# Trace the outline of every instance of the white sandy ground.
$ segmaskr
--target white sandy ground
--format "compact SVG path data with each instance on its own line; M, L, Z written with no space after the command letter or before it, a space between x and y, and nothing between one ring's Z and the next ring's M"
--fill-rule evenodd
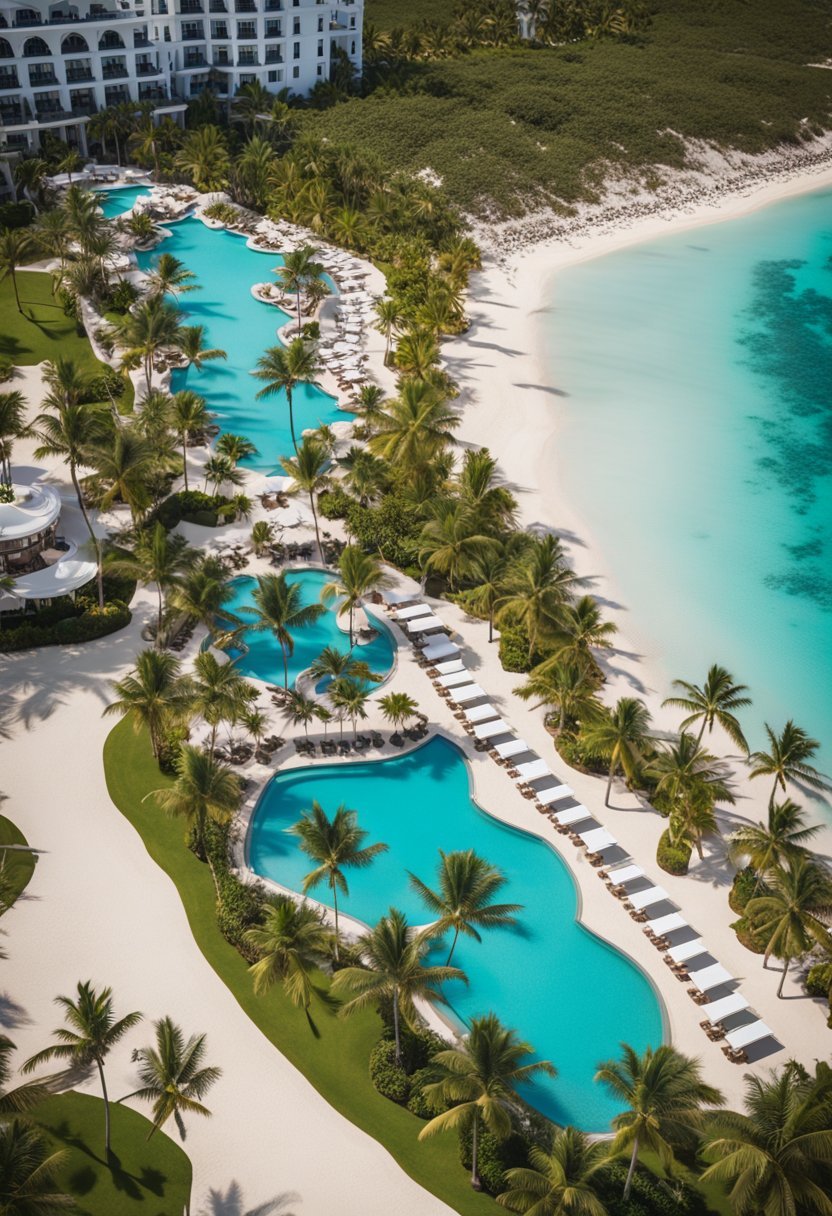
M194 1210L212 1216L233 1216L276 1195L287 1195L282 1212L429 1213L449 1210L407 1178L383 1149L337 1114L250 1023L194 945L176 889L148 857L138 836L109 802L100 755L111 723L100 714L109 697L109 681L129 670L140 642L140 628L153 614L155 596L144 590L134 600L134 622L127 631L95 643L13 655L0 660L0 788L7 799L2 808L43 852L25 896L5 921L10 952L0 996L0 1022L20 1047L20 1059L42 1045L60 1018L51 1000L83 977L114 986L120 1009L142 1009L149 1019L169 1013L189 1032L207 1031L211 1062L223 1065L224 1075L210 1096L213 1119L190 1123L186 1148L195 1166ZM523 522L574 533L587 544L572 553L579 572L600 575L594 590L620 603L582 523L557 495L557 423L534 346L534 311L546 301L547 279L560 265L677 227L714 221L795 192L832 182L829 169L666 221L657 219L571 247L539 248L504 271L491 264L472 282L470 331L443 350L451 372L463 384L461 441L490 447L518 494ZM606 810L602 780L571 771L557 758L538 712L511 695L520 678L503 672L485 625L442 603L439 613L459 631L467 664L510 722L670 894L785 1047L752 1068L827 1054L822 1002L806 999L796 982L787 981L785 1001L775 998L778 976L740 946L730 931L726 896L731 873L716 842L685 879L659 873L654 852L664 822L619 788ZM467 750L477 798L489 811L547 838L573 870L583 923L632 956L650 977L662 999L670 1037L682 1050L702 1056L707 1076L738 1104L745 1070L730 1064L699 1028L700 1011L580 853L519 795L504 771L476 751L404 646L393 686L412 693L436 726ZM637 688L663 728L676 722L658 707L670 676L656 671L629 621L620 618L619 647L610 664L609 696ZM129 1052L149 1040L147 1022L112 1054L109 1085L116 1097L134 1088ZM763 816L766 790L745 784L730 821ZM40 395L37 369L25 369L20 386L34 406ZM19 444L15 463L31 463L31 445ZM301 527L285 537L299 540L310 533ZM376 707L367 724L382 725ZM287 747L282 763L298 763Z

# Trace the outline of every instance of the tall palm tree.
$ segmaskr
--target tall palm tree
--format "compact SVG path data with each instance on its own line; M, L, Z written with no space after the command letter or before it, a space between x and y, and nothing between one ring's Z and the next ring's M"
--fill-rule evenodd
M204 362L227 358L227 352L219 348L211 348L206 345L204 325L181 326L177 339L177 350L188 368L195 367L198 372L202 372Z
M620 698L613 710L587 724L582 732L582 737L588 752L608 761L609 766L604 805L608 806L613 778L620 769L630 782L635 779L649 737L650 713L642 701L635 698Z
M770 744L770 752L756 751L748 757L752 778L759 776L773 776L774 780L768 805L773 803L779 787L785 794L788 782L795 782L823 792L832 791L832 783L807 761L813 758L820 744L789 718L779 736L766 722L765 728Z
M341 599L338 609L338 616L348 615L349 642L351 649L354 644L354 613L365 597L390 585L390 578L376 559L357 546L349 545L342 550L338 562L338 575L322 588L321 596L324 603L330 603L337 598Z
M135 578L144 585L155 584L157 592L157 624L155 642L157 650L163 647L163 621L166 594L180 583L183 575L196 560L197 555L183 536L166 530L158 519L152 528L143 530L138 534L133 551L114 554L108 559L108 567L117 573Z
M331 957L331 934L318 911L307 903L299 904L286 897L266 907L263 925L245 931L245 939L259 954L259 960L248 968L253 978L255 994L260 995L266 992L278 981L282 982L286 994L293 1004L308 1011L313 993L312 975Z
M707 794L710 807L719 802L733 804L736 800L728 785L725 765L705 750L692 734L683 731L677 739L660 745L656 755L649 764L649 773L656 782L655 806L671 815L692 795L698 795L697 801L702 804L701 794Z
M307 893L325 882L332 894L335 923L334 949L336 961L339 957L338 891L348 895L348 884L344 873L346 869L367 868L378 855L387 851L387 844L380 842L369 845L364 844L368 832L359 827L356 812L348 809L343 805L339 806L331 821L317 801L313 801L312 806L290 830L299 838L301 850L317 865L303 879L303 894Z
M779 1072L773 1071L766 1076L745 1075L745 1112L718 1111L707 1124L704 1147L705 1160L713 1162L701 1176L702 1183L729 1186L730 1210L738 1216L796 1216L827 1216L832 1208L829 1198L829 1162L832 1151L832 1126L830 1122L830 1070L826 1063L817 1064L814 1077L792 1060Z
M374 308L377 318L374 326L385 338L385 343L384 361L385 365L389 365L392 338L402 324L402 316L399 304L392 297L382 297L375 301Z
M138 303L136 307L110 326L110 337L123 351L122 361L126 366L135 361L143 366L147 394L151 392L154 361L164 349L178 349L181 345L183 314L174 305L169 303L160 295L154 295Z
M419 538L419 559L424 578L432 570L446 577L451 588L458 587L460 580L470 573L476 564L497 548L497 542L482 532L476 514L464 503L438 499L430 508L432 517L425 523Z
M45 256L59 260L58 270L52 275L52 295L63 280L66 262L71 252L72 241L68 214L63 208L50 208L40 214L33 228L33 238L39 251Z
M135 670L121 680L110 682L117 699L104 709L103 714L130 717L136 733L145 727L148 731L154 758L159 759L161 746L169 727L185 719L189 713L190 690L181 677L179 660L170 654L147 648L137 655Z
M730 850L734 859L745 858L760 878L775 867L782 866L793 858L806 857L810 854L804 845L820 831L820 824L807 825L804 810L789 798L782 802L769 805L766 823L760 822L741 826L730 838Z
M440 849L440 863L438 869L438 889L434 890L408 870L410 882L429 909L438 919L430 931L438 936L453 929L453 938L446 963L450 965L460 933L479 942L481 938L478 929L517 924L515 915L524 905L511 903L493 903L494 897L507 881L502 872L471 849L446 853Z
M257 454L258 450L255 444L243 436L228 432L223 432L218 438L214 446L214 450L217 454L227 457L235 466L241 461Z
M44 188L49 170L49 166L46 161L38 157L28 157L21 160L14 166L13 175L15 185L18 191L22 190L24 195L37 213L43 205L43 198Z
M489 534L502 532L514 525L517 505L514 495L499 480L497 462L486 448L467 450L464 455L462 468L456 484L456 489L461 499L476 515L481 529Z
M554 1077L557 1071L549 1061L525 1062L533 1050L530 1044L519 1039L515 1031L502 1025L494 1013L471 1019L469 1033L459 1046L437 1052L431 1063L445 1075L422 1088L426 1098L453 1104L450 1108L429 1121L419 1134L420 1141L444 1130L471 1130L472 1140L471 1186L477 1190L482 1189L478 1168L478 1141L480 1128L503 1140L512 1132L512 1114L520 1107L516 1087L534 1080L540 1073Z
M59 1189L58 1175L68 1159L67 1151L51 1152L44 1138L37 1129L19 1120L0 1126L0 1210L7 1216L55 1216L67 1210L77 1211L74 1199Z
M465 594L466 601L475 612L487 614L489 630L487 642L492 643L494 639L493 631L495 614L505 592L511 566L504 546L491 545L473 560L467 573L473 585Z
M228 823L238 809L241 793L239 780L230 768L219 763L203 751L188 744L182 744L175 763L176 778L172 786L151 792L146 798L152 797L163 810L170 814L184 818L189 826L194 828L197 853L200 858L208 860L218 897L220 893L213 865L205 847L205 828L208 818L219 824Z
M461 420L438 394L434 386L423 380L406 380L400 387L399 395L388 403L386 409L378 415L376 432L368 441L370 452L408 471L416 471L431 463L434 458L454 441L452 433Z
M222 131L216 126L208 124L194 129L186 137L180 150L176 153L175 160L176 167L189 175L196 189L202 192L223 190L228 184L230 165L230 158L225 137Z
M309 666L309 673L317 679L328 679L330 682L340 678L348 678L360 681L377 683L382 677L378 674L371 671L367 663L353 657L353 652L340 650L334 646L326 646Z
M512 576L508 579L505 591L498 604L496 618L497 624L516 623L522 626L529 638L529 659L533 655L539 640L556 631L563 620L563 608L570 600L573 586L581 582L566 563L561 544L557 537L551 534L535 538L530 548Z
M538 706L545 705L550 706L558 713L558 730L563 732L568 722L586 723L604 716L606 710L597 697L598 680L596 672L587 663L567 658L562 658L556 663L551 664L547 661L532 669L523 685L519 686L512 691L523 700L537 700Z
M733 741L745 753L749 752L748 745L735 711L751 705L751 698L745 695L748 690L747 686L735 683L732 675L722 666L715 664L709 668L704 684L700 686L681 680L675 680L672 685L684 694L667 698L663 703L687 711L688 715L682 723L679 730L684 731L698 721L700 725L698 741L702 740L705 730L712 731L715 723L719 724Z
M418 703L406 693L400 692L391 692L379 699L379 705L386 720L391 722L395 730L400 730L409 719L414 718L418 711Z
M265 386L257 394L258 399L278 393L285 393L289 412L290 429L294 451L298 454L298 446L294 426L293 393L300 384L314 385L320 369L316 350L299 337L290 343L288 347L279 346L269 347L259 360L253 375L265 382Z
M428 937L408 927L404 913L392 907L374 927L359 939L357 948L364 965L347 967L336 972L332 985L333 995L349 997L342 1009L344 1016L386 999L392 1002L393 1023L396 1063L401 1065L401 1020L413 1028L420 1023L415 1000L420 999L433 1004L445 1002L438 989L441 985L452 980L468 981L458 968L425 964L424 957L430 947Z
M705 836L719 835L720 831L716 813L713 789L704 781L700 779L690 785L681 795L670 813L669 822L669 835L671 843L675 846L695 846L699 860L704 860L703 841Z
M305 734L308 739L308 724L319 717L320 705L315 701L306 697L295 689L290 689L282 707L282 713L294 726L303 725Z
M551 639L552 657L546 661L555 663L564 657L573 657L579 661L588 660L595 665L595 660L591 653L593 649L609 649L612 645L612 639L617 632L617 625L603 618L599 604L592 595L584 595L573 604L564 604L560 616L560 625Z
M294 651L294 640L292 630L302 629L314 623L326 609L322 604L304 604L301 584L288 582L285 572L275 575L258 576L252 598L256 621L252 627L258 630L267 630L273 633L280 646L283 661L284 677L284 688L288 690L289 684L288 660Z
M342 472L343 482L356 496L361 506L366 507L380 498L388 484L388 470L385 462L364 449L354 445L344 455L339 457L338 464Z
M294 458L282 457L280 463L285 473L293 479L299 489L308 494L312 515L319 557L323 562L323 553L315 498L328 483L327 469L330 463L329 454L321 442L313 436L306 436L302 440Z
M11 458L14 441L27 431L26 420L26 401L21 392L17 390L0 393L0 481L7 485L11 485Z
M338 710L343 717L350 717L353 729L353 740L357 742L357 726L358 720L365 720L367 716L365 705L369 697L369 691L361 681L348 677L340 677L333 681L327 690L331 704Z
M396 366L404 376L418 380L428 380L440 357L439 346L433 334L427 330L412 330L402 335L397 345L395 358Z
M90 981L78 982L75 997L60 995L55 998L55 1003L63 1008L66 1025L52 1032L58 1042L36 1053L25 1062L22 1068L24 1074L33 1071L43 1063L53 1060L67 1061L70 1067L86 1068L95 1065L98 1071L104 1103L105 1123L105 1154L110 1157L110 1108L103 1063L111 1049L141 1020L142 1014L135 1011L116 1019L112 996L112 988L106 987L97 992Z
M84 451L84 462L96 470L83 481L96 504L104 511L119 502L123 502L129 507L134 523L142 518L152 503L151 480L157 468L158 454L151 443L133 427L117 427L113 433L96 438Z
M0 282L7 277L11 279L18 313L22 313L17 280L17 269L27 256L31 248L31 237L26 229L18 229L2 228L0 232Z
M223 723L233 724L238 721L244 711L257 696L257 691L241 674L232 661L220 662L210 650L204 650L195 658L193 675L189 684L190 707L194 715L202 719L211 729L209 756L213 759L218 728Z
M611 1156L630 1150L630 1162L624 1189L624 1199L629 1198L635 1168L642 1150L652 1151L666 1170L674 1166L676 1149L693 1146L704 1125L704 1108L722 1105L724 1099L720 1091L702 1081L700 1062L684 1055L670 1045L648 1048L640 1056L630 1045L622 1044L621 1059L607 1061L600 1065L595 1079L606 1087L618 1103L627 1107L612 1120L615 1135L610 1146Z
M766 940L764 966L772 955L784 962L777 996L781 997L786 976L791 960L803 958L816 943L828 953L832 953L832 934L829 927L832 914L832 880L824 867L806 857L792 857L785 868L778 866L765 874L766 892L753 897L746 905L745 915L753 930Z
M176 297L180 294L198 289L195 273L189 270L183 262L170 253L164 252L156 258L148 274L148 282L151 296L162 296L170 294Z
M7 1085L12 1073L11 1058L16 1046L6 1035L0 1035L0 1127L10 1119L20 1115L22 1122L26 1120L29 1112L42 1100L47 1097L50 1091L48 1083L44 1081L34 1081L24 1082L8 1090ZM13 898L3 899L4 911L13 905Z
M298 335L300 335L302 323L302 299L303 293L313 281L321 281L324 271L323 265L316 261L317 251L314 247L307 245L298 250L287 252L284 256L282 265L277 269L278 281L285 292L295 295L297 304L297 319Z
M244 476L242 471L238 470L232 460L227 456L219 454L213 454L206 461L203 467L206 492L209 485L213 487L215 495L219 495L223 486L228 485L239 487L244 484Z
M507 1189L497 1196L497 1203L514 1212L531 1213L535 1216L608 1216L608 1209L599 1196L597 1189L598 1174L609 1165L609 1150L606 1143L592 1140L584 1133L572 1126L555 1131L549 1151L533 1144L529 1151L529 1167L508 1169L505 1176Z
M241 627L242 621L228 610L227 604L234 598L235 592L228 579L225 567L219 558L209 554L198 557L184 572L179 582L171 588L169 599L171 607L207 629L212 639L219 631L226 632Z
M137 1097L152 1104L152 1125L148 1139L172 1116L183 1140L187 1137L183 1116L190 1113L210 1118L211 1113L202 1103L202 1098L222 1074L221 1068L203 1065L206 1049L206 1034L192 1035L186 1042L183 1030L167 1015L154 1023L156 1041L155 1045L138 1049L136 1056L141 1087L125 1097Z

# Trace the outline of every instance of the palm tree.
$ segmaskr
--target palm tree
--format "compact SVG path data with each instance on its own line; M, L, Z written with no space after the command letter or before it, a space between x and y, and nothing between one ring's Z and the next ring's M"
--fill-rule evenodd
M450 965L460 933L477 941L481 941L478 929L517 924L514 914L522 909L522 905L493 903L493 898L507 881L505 875L497 868L475 853L472 849L447 853L440 849L440 863L438 869L438 890L433 890L408 870L410 882L430 910L438 919L430 931L439 936L452 929L453 938L446 963Z
M745 915L753 931L766 941L764 966L773 955L784 962L777 996L781 997L786 976L791 960L803 958L816 943L828 953L832 953L832 934L828 925L832 914L832 880L825 868L807 857L791 857L786 867L776 867L765 874L766 892L753 897L746 905Z
M224 134L218 127L209 124L193 129L186 137L182 147L175 155L175 166L189 175L196 189L202 192L221 191L227 186L230 166L230 158Z
M158 454L151 443L131 427L117 427L113 433L96 439L84 451L84 461L96 471L86 478L84 484L100 509L107 510L117 502L124 502L129 508L134 522L142 518L153 500L149 483L157 463Z
M38 157L28 157L19 161L13 171L14 184L19 192L21 190L37 213L43 205L43 194L46 178L49 172L49 166L46 161Z
M320 441L313 436L308 436L303 438L294 458L282 457L280 462L284 472L294 480L298 488L308 494L312 513L317 546L321 562L323 558L315 496L328 484L327 470L330 462L329 455Z
M31 247L31 237L26 229L18 229L2 228L0 232L0 282L7 277L11 278L18 313L23 313L19 295L17 279L17 268L26 259Z
M234 434L230 432L225 432L218 437L214 447L215 453L227 457L235 466L241 461L257 454L258 450L255 444L243 436Z
M66 261L70 253L72 243L69 220L65 210L61 208L52 208L41 213L33 229L33 238L40 252L45 256L58 259L59 267L52 280L52 295L63 280Z
M693 735L683 731L677 740L662 745L648 767L649 774L656 782L654 806L670 815L670 835L674 843L688 842L696 845L698 856L702 859L702 837L706 834L715 834L719 831L715 815L716 802L734 804L735 798L727 783L724 764L705 750Z
M210 417L204 398L190 390L181 390L172 397L172 414L171 423L179 438L182 449L182 467L184 482L184 490L188 490L187 450L189 440L204 433L209 423Z
M12 1072L11 1058L16 1046L6 1035L0 1035L0 1127L10 1119L19 1115L24 1122L30 1111L50 1093L49 1085L44 1081L23 1082L12 1089L6 1088ZM14 900L12 896L2 900L4 912L13 905Z
M701 1174L702 1183L731 1187L729 1195L730 1210L738 1216L795 1216L829 1216L829 1160L832 1153L832 1128L829 1121L830 1071L826 1063L817 1063L814 1077L792 1060L779 1072L773 1071L766 1076L745 1075L745 1113L719 1112L707 1123L704 1151L706 1160L714 1162Z
M208 347L205 342L205 325L195 325L181 327L176 343L178 351L188 368L192 366L196 368L197 372L201 372L204 362L227 358L227 352L221 349Z
M409 928L404 913L392 907L357 943L357 949L364 965L347 967L336 972L332 985L333 995L349 997L341 1011L345 1016L386 999L392 1002L393 1023L396 1063L401 1065L401 1019L412 1028L420 1023L415 1001L419 998L432 1004L445 1002L438 990L439 986L454 979L467 983L464 973L456 967L427 965L422 961L429 948L428 937Z
M482 1189L478 1168L478 1140L480 1127L503 1140L511 1133L513 1114L520 1106L515 1087L529 1082L542 1073L551 1077L557 1073L549 1061L524 1062L533 1050L530 1044L519 1039L515 1031L502 1025L494 1013L471 1019L469 1033L459 1046L437 1052L431 1063L444 1074L439 1080L423 1087L425 1098L454 1104L428 1122L418 1136L422 1140L442 1131L471 1129L472 1141L471 1186L477 1190Z
M523 700L537 699L537 708L543 705L551 706L558 713L558 731L564 731L568 722L588 723L602 717L607 712L597 697L598 678L595 672L587 663L563 657L556 663L545 662L532 669L524 683L512 691Z
M37 1129L18 1120L0 1126L0 1210L7 1216L54 1216L67 1210L77 1211L74 1199L59 1189L58 1175L68 1159L67 1151L50 1152L45 1139Z
M744 825L730 836L730 850L734 858L746 858L758 877L758 885L766 873L796 858L810 856L804 845L820 831L820 824L807 825L804 809L787 798L783 802L769 805L767 821Z
M148 648L137 655L135 670L119 681L110 682L118 698L104 709L104 714L131 718L134 731L138 732L143 728L148 729L153 756L158 760L167 729L187 717L190 695L188 687L181 679L179 661L170 654Z
M562 658L571 656L580 661L587 660L594 664L595 660L591 653L592 649L609 649L612 645L612 639L617 632L617 626L612 622L604 620L598 602L590 595L583 595L574 605L568 604L563 606L560 616L560 624L551 641L553 655L547 662L557 662Z
M631 1157L624 1190L624 1199L629 1198L635 1168L642 1150L650 1150L667 1170L675 1164L675 1149L694 1146L704 1124L703 1106L720 1106L724 1101L722 1094L702 1080L700 1062L684 1055L671 1046L648 1047L641 1056L629 1045L623 1043L620 1060L610 1060L600 1065L595 1079L606 1087L618 1103L628 1108L613 1118L615 1135L610 1146L611 1156L630 1150Z
M350 677L339 677L328 687L328 692L331 703L342 715L350 718L353 729L353 740L357 742L357 720L365 720L367 716L365 707L369 696L369 692L363 683Z
M110 1109L104 1070L104 1062L111 1049L142 1019L142 1013L132 1012L117 1019L113 1007L112 988L106 987L97 992L90 981L77 983L77 994L75 998L59 995L54 1002L63 1008L66 1025L52 1032L58 1042L36 1053L25 1062L21 1071L25 1074L33 1071L43 1063L53 1060L67 1060L69 1067L88 1068L94 1064L98 1071L104 1103L105 1121L105 1154L110 1157Z
M321 595L323 603L331 603L334 599L341 598L337 615L348 615L349 640L351 649L354 644L354 613L365 597L390 585L390 578L376 559L357 546L349 545L342 550L338 563L338 577L327 583L322 589Z
M384 413L385 396L384 391L380 386L373 384L365 384L359 391L357 398L357 409L361 417L365 429L368 435L375 432Z
M401 385L399 394L377 418L377 432L368 441L370 452L408 471L416 471L430 464L433 459L450 444L454 442L452 433L461 420L445 403L432 385L423 380L408 380Z
M312 281L321 280L325 267L316 261L317 250L307 245L298 250L287 252L284 256L282 265L277 269L278 281L285 292L295 295L297 304L297 319L298 335L300 335L302 323L302 294Z
M476 515L482 529L490 534L514 527L517 504L514 496L504 485L499 484L497 462L486 448L467 450L464 455L462 468L456 486L460 498Z
M256 950L260 957L249 969L253 977L255 994L260 995L268 990L280 980L289 999L295 1006L308 1010L313 992L312 974L329 959L331 947L331 935L318 910L306 903L299 904L289 898L283 898L266 907L263 925L245 931L245 940Z
M161 649L163 644L163 620L166 594L180 583L183 575L193 565L197 555L183 536L166 530L158 519L151 529L144 529L137 536L133 552L113 555L108 560L108 567L116 573L132 577L144 585L155 584L157 592L157 623L155 643L157 649Z
M582 732L582 737L588 753L608 761L609 767L604 806L608 806L613 779L620 768L629 782L635 779L649 736L650 712L640 699L624 697L620 699L613 710L587 724Z
M695 846L699 859L704 860L703 841L705 836L719 834L720 830L716 815L713 789L701 779L690 785L680 797L670 814L669 821L669 835L671 843L675 846Z
M417 714L418 708L416 701L407 694L402 692L392 692L379 699L379 705L386 720L392 723L396 731L402 728L405 722Z
M214 489L214 494L219 495L223 485L229 484L237 488L244 484L244 474L236 468L234 462L226 455L214 454L207 459L203 467L203 472L205 479L205 490L210 484Z
M332 894L335 923L334 951L336 962L339 958L338 892L348 895L348 885L343 870L353 868L367 868L378 855L387 851L388 847L384 842L363 845L368 833L359 827L356 812L339 805L331 821L318 802L313 800L312 806L290 830L300 841L300 849L317 864L303 879L303 894L307 893L325 882Z
M428 380L434 367L439 360L440 354L438 344L433 334L426 330L414 330L404 334L398 342L395 358L396 366L404 376L420 381Z
M208 860L218 897L220 893L213 865L205 847L205 827L208 819L220 824L228 823L238 809L241 793L239 780L230 768L219 763L203 751L188 744L182 744L175 762L176 778L172 786L151 792L146 798L153 797L161 808L170 814L185 818L189 826L194 828L197 856Z
M209 554L197 558L195 562L185 570L179 582L171 588L169 598L170 606L176 611L184 614L192 621L206 628L212 638L220 630L225 631L241 627L242 621L228 610L227 604L234 598L234 589L228 580L225 568L220 559Z
M688 711L688 716L681 724L680 730L684 731L698 721L701 725L697 741L701 742L706 728L711 732L715 723L719 723L734 743L747 754L749 748L735 711L751 705L751 698L745 695L748 691L747 686L735 683L732 675L722 666L715 664L709 668L703 687L681 680L675 680L672 685L685 695L669 697L662 703Z
M137 1097L152 1104L152 1125L148 1140L172 1115L183 1141L187 1138L183 1115L187 1113L210 1117L211 1112L200 1101L222 1074L221 1068L203 1065L206 1048L206 1035L192 1035L186 1042L182 1029L167 1015L155 1023L156 1046L138 1049L136 1056L141 1087L125 1097Z
M162 296L169 294L176 296L180 294L198 289L198 285L193 281L196 277L195 273L189 270L182 261L170 253L161 253L156 259L147 277L151 296Z
M340 650L334 646L326 646L309 666L309 672L316 679L326 679L331 682L344 677L360 681L378 683L382 677L371 671L367 663L353 657L353 652Z
M438 499L431 507L432 518L425 523L419 538L419 559L425 579L430 569L446 577L451 588L457 587L460 580L474 568L476 564L497 548L497 543L479 530L478 518L464 503Z
M272 631L280 646L283 660L284 678L284 689L289 690L288 658L294 653L294 640L291 630L301 629L314 623L326 609L321 603L304 605L301 584L288 582L285 572L275 575L258 576L257 585L253 593L253 609L257 618L253 629Z
M286 347L280 346L269 347L260 359L253 374L265 382L265 387L257 393L257 399L281 392L285 393L289 411L290 430L294 449L297 456L298 446L294 428L293 391L301 384L315 384L319 369L316 350L299 337Z
M565 1127L554 1132L549 1152L534 1144L529 1151L529 1167L508 1169L505 1175L507 1190L497 1196L497 1203L517 1213L532 1213L536 1216L608 1216L608 1210L596 1191L597 1174L609 1165L609 1149L605 1143L591 1140L586 1134L573 1127Z
M232 661L220 662L209 649L199 653L194 662L194 673L189 685L190 711L211 727L209 757L213 759L215 750L217 730L222 723L235 724L248 705L257 697L257 690L248 683Z
M374 307L377 317L375 327L385 338L385 344L384 362L388 366L390 362L390 353L392 337L398 330L402 322L401 310L397 302L390 297L383 297L376 300Z
M752 766L750 776L774 776L774 781L769 801L772 806L779 786L785 794L788 781L806 785L816 790L830 792L832 785L827 778L807 762L813 758L820 744L789 719L778 737L766 722L765 728L770 744L770 752L756 751L749 756L748 763Z
M0 393L0 481L7 485L11 485L11 458L14 441L27 431L25 419L26 415L26 402L21 392L17 390Z
M66 173L68 178L68 183L71 187L72 181L72 172L76 173L80 172L84 165L84 161L77 149L70 148L59 161L57 167L58 171L62 173Z
M563 609L569 602L573 585L581 582L566 564L560 542L553 534L547 534L541 537L535 537L531 546L515 572L507 581L506 589L498 604L496 620L499 625L507 622L519 624L529 637L529 659L533 655L539 639L556 632L563 619Z
M364 449L354 445L344 455L339 457L338 463L343 475L343 482L357 497L361 506L365 507L380 498L388 483L388 471L385 462Z
M134 362L143 366L147 393L151 392L154 361L162 350L179 348L181 344L183 314L160 295L154 295L142 301L132 310L111 325L110 336L123 350L122 361L126 366Z

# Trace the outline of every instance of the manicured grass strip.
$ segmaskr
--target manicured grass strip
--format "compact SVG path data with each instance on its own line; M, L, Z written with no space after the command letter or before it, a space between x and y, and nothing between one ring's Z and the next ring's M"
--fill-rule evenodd
M84 334L78 334L75 320L66 316L57 300L51 293L51 276L45 272L21 271L16 274L23 313L18 312L11 280L8 276L0 283L0 314L4 318L0 334L0 356L10 357L18 366L33 365L59 356L73 360L89 376L99 376L106 368L94 356L89 340ZM132 410L133 392L130 380L123 396L122 409ZM13 387L13 381L4 387Z
M152 758L146 734L135 734L127 719L115 726L104 747L105 772L111 799L140 834L149 854L177 886L197 945L248 1016L269 1039L306 1077L331 1105L360 1128L382 1143L411 1177L464 1216L481 1216L498 1211L492 1199L472 1191L459 1159L456 1136L440 1136L422 1144L416 1140L423 1122L377 1093L368 1079L368 1054L382 1032L379 1016L369 1009L346 1020L338 1019L321 1001L313 1004L310 1020L287 1001L280 987L261 998L255 998L245 961L222 937L215 922L213 885L208 869L185 847L182 822L168 818L142 797L166 784Z
M28 884L33 874L37 858L35 854L13 850L3 852L2 845L25 845L29 843L17 826L7 818L0 816L0 860L3 876L9 884L10 892L16 900Z
M109 1163L105 1161L103 1148L104 1122L102 1099L72 1092L47 1098L35 1111L36 1122L46 1133L53 1147L68 1152L68 1158L59 1175L59 1185L76 1199L78 1216L181 1216L189 1201L192 1175L191 1162L182 1148L161 1131L148 1140L151 1123L140 1114L126 1107L112 1104L112 1150Z

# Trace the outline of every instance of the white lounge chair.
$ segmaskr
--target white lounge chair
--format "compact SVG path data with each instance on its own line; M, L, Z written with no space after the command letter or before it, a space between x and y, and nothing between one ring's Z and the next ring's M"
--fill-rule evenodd
M422 657L428 661L432 662L449 659L459 656L460 652L459 647L445 638L432 642L423 649L421 653Z
M437 682L442 688L449 689L455 688L473 682L471 673L463 668L460 671L446 675L438 677Z
M517 775L516 780L526 782L540 779L544 777L553 775L547 764L540 758L518 765L516 769Z
M464 714L467 720L473 724L484 722L500 717L499 713L492 704L485 704L464 709Z
M674 912L655 919L647 921L644 927L646 931L651 933L658 937L666 936L669 933L680 929L689 927L688 923L680 913ZM611 876L614 882L615 877Z
M697 990L704 993L723 984L732 982L734 978L720 963L714 963L701 970L690 973L688 978Z
M464 705L481 698L487 695L480 685L474 683L452 690L452 698L458 705Z
M591 814L585 806L579 805L554 813L553 817L557 822L563 826L569 826L588 818L591 818Z
M667 954L673 963L680 964L688 961L691 959L708 952L708 948L702 939L698 938L687 942L682 943L668 950Z
M525 740L521 738L516 738L495 746L495 750L501 758L505 759L531 751L529 746Z
M406 622L405 626L409 634L417 634L435 629L441 629L445 627L444 622L439 617L434 614L424 616L420 616Z
M660 886L654 886L644 890L628 894L626 898L634 909L638 911L657 903L661 902L670 898L665 889Z
M638 878L644 877L644 871L639 865L631 864L624 867L618 870L608 871L607 876L610 882L617 886L625 884Z
M736 1013L741 1012L749 1007L749 1002L741 993L735 992L701 1007L706 1019L713 1025L719 1024L726 1018Z
M511 726L501 718L493 721L477 725L474 729L474 735L477 739L482 740L492 738L501 734L510 732Z
M439 676L447 675L465 671L464 665L462 661L458 659L454 659L446 662L436 664L436 671Z
M433 614L433 610L429 605L422 603L418 603L400 609L393 613L393 618L398 621L404 621Z
M598 853L617 844L617 839L606 829L602 827L598 827L579 834L589 853Z
M542 804L547 806L563 798L573 795L573 790L567 784L561 784L538 791L536 796L538 801Z
M726 1033L725 1040L733 1050L738 1051L760 1040L773 1036L774 1032L760 1019Z

